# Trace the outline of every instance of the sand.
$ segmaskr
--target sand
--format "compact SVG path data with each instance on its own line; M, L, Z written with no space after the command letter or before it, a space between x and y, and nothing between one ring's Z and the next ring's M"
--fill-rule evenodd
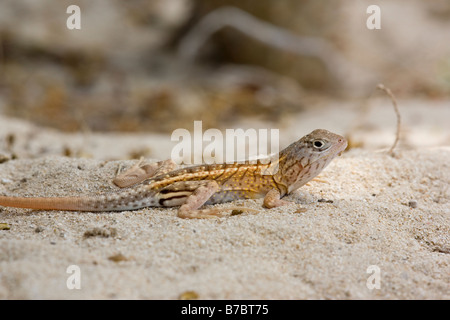
M161 209L149 208L124 212L90 213L30 210L0 207L0 225L5 222L10 230L0 230L0 299L177 299L188 296L203 299L450 299L450 240L449 169L450 148L445 146L421 147L397 150L395 158L383 151L354 149L333 161L319 177L321 181L313 181L287 197L293 205L269 210L262 208L262 200L245 200L232 203L258 209L258 214L244 213L228 217L206 220L188 220L177 218L175 209ZM3 117L2 135L7 130L16 134L13 151L19 159L8 159L7 142L3 142L2 149L7 161L0 165L0 193L21 196L53 196L94 194L117 189L110 183L118 169L131 166L135 160L110 160L116 157L126 159L130 153L127 147L136 136L101 135L90 140L94 147L123 145L92 159L64 157L60 155L66 143L73 148L75 141L83 141L83 136L60 133ZM80 289L70 289L73 277L79 271ZM148 135L147 143L161 140L160 136ZM29 144L20 142L28 135ZM132 148L141 148L139 140ZM225 209L232 204L221 204ZM120 150L120 154L114 155L114 150ZM38 138L49 137L45 142Z

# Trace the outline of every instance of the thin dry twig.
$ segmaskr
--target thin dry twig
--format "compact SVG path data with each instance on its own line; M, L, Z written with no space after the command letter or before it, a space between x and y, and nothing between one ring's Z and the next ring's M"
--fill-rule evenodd
M197 54L202 46L214 33L223 28L227 27L231 27L265 44L279 49L285 51L304 56L317 57L323 62L331 74L342 81L348 82L351 74L357 74L360 82L362 76L367 75L362 68L356 66L339 52L326 40L318 37L299 36L286 29L279 27L257 18L242 10L234 7L222 7L209 13L200 20L184 37L180 42L178 49L178 53L181 58L188 60L192 60Z
M390 98L393 104L397 119L397 125L396 138L393 144L388 152L391 156L393 156L393 152L398 142L400 137L401 123L401 116L398 108L396 99L394 95L389 88L387 88L382 84L377 84L377 89L384 91Z

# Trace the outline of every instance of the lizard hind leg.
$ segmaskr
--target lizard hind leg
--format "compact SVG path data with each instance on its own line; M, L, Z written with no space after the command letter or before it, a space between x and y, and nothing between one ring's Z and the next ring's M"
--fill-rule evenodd
M222 212L230 210L240 210L244 211L257 213L259 211L257 210L245 207L237 206L230 207L226 208L217 208L199 209L210 197L220 189L220 187L216 181L209 181L204 184L200 185L187 199L185 203L179 208L178 213L178 217L183 218L195 219L194 218L200 219L221 217L226 215Z
M149 178L175 170L177 167L176 163L170 159L154 163L142 165L143 159L142 157L139 161L130 168L124 172L119 174L113 179L113 183L118 187L123 188L131 186L141 182Z
M200 210L198 209L215 193L220 189L219 184L215 181L209 181L201 185L187 198L185 203L179 208L178 213L178 217L183 218L211 218L218 217L222 216L221 210L213 208L214 209L204 209Z

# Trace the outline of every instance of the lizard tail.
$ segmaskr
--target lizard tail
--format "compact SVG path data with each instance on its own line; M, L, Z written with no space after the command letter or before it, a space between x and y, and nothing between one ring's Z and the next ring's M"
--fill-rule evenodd
M57 210L80 211L99 211L104 210L97 205L95 199L84 198L78 197L50 197L36 198L1 196L0 197L0 206L23 208L42 210Z
M93 196L42 197L24 197L0 196L0 206L32 209L41 210L54 210L98 212L103 211L119 211L134 210L151 206L160 206L158 199L153 192L142 191L143 197L132 196L129 191L126 190L118 194L108 194Z

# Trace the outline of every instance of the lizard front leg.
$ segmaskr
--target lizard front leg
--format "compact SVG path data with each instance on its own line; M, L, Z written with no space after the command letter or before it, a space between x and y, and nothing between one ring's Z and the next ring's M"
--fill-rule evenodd
M284 200L281 199L281 195L279 190L277 189L272 189L265 195L263 203L266 208L271 208L292 204L291 202Z
M176 163L170 159L154 163L143 165L142 166L143 158L141 158L138 163L135 164L130 168L124 172L116 176L116 177L113 181L114 184L121 188L123 188L131 186L141 182L149 178L175 170L177 167Z

